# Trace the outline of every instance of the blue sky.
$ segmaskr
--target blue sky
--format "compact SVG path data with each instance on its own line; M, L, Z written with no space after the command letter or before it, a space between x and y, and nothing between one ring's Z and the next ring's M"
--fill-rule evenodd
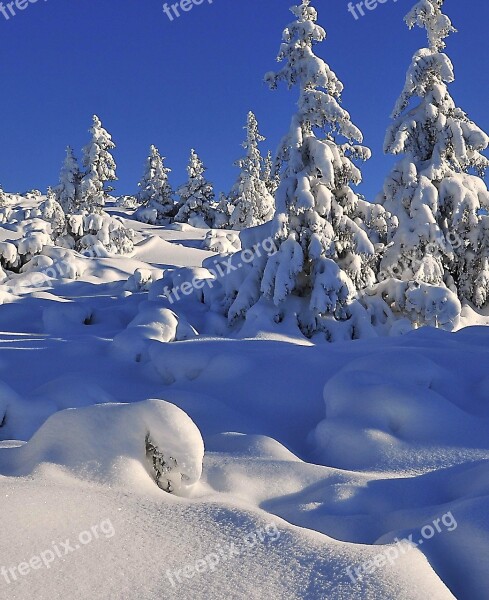
M0 182L7 191L23 191L36 187L42 189L57 182L66 144L72 145L78 153L87 140L92 113L97 113L116 141L119 182L115 185L119 193L134 193L150 143L155 143L166 157L174 186L184 182L189 149L194 146L208 167L208 176L218 190L230 188L237 174L232 162L240 157L247 111L254 110L266 139L262 150L273 149L287 129L297 96L297 91L269 91L263 82L265 72L273 70L283 28L293 17L288 11L292 0L215 0L210 5L207 0L172 22L163 12L161 0L39 0L7 21L0 13L1 82L0 107ZM382 156L383 140L392 107L401 89L412 54L426 42L422 30L409 31L401 19L415 2L411 0L389 0L357 21L347 10L347 0L316 0L320 23L328 32L328 40L316 48L345 84L343 104L362 131L375 156L363 167L364 183L360 190L372 199L379 190L393 158ZM458 105L488 132L489 54L486 49L489 6L486 0L446 0L445 9L460 32L449 38L447 52L454 62L457 79L450 89Z

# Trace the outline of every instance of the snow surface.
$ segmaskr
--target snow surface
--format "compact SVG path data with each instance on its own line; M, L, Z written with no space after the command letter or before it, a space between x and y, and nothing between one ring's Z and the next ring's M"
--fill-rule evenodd
M129 220L137 235L132 255L88 258L64 249L70 276L44 278L42 285L30 286L29 272L16 276L23 285L0 284L0 511L1 516L0 567L17 567L68 539L75 545L81 533L99 525L98 537L49 563L7 582L0 571L1 600L83 600L239 599L248 598L366 600L486 600L489 593L489 340L488 316L464 307L461 331L450 333L426 327L403 336L333 344L313 344L285 329L281 335L262 332L247 339L219 339L212 335L196 337L192 324L203 320L196 302L169 307L160 297L160 281L147 291L160 276L189 279L213 253L202 249L208 230L147 225ZM423 527L443 518L451 524L416 548L396 543L412 536L417 543ZM163 474L176 486L171 494L157 484L151 444L169 467ZM396 552L398 556L353 582L347 571ZM48 247L39 255L37 269L45 268L58 250ZM21 238L22 232L1 230L2 241ZM120 207L110 209L126 222L129 212ZM171 274L174 267L186 267L179 275Z

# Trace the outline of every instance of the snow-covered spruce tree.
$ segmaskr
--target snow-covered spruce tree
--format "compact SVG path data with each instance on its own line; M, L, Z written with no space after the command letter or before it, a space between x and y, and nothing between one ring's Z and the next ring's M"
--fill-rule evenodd
M191 151L189 164L187 168L188 177L188 181L176 191L180 199L178 207L178 211L175 217L175 222L186 223L198 227L212 227L214 223L214 211L216 204L214 201L215 196L212 184L207 181L205 175L206 168L193 148Z
M273 90L281 80L291 87L298 85L300 92L298 110L292 119L290 130L282 142L278 155L283 164L280 185L276 195L277 211L269 229L278 249L276 255L256 257L244 280L233 289L228 285L226 290L230 307L227 315L231 323L246 315L247 319L260 318L259 313L272 312L274 321L288 320L292 315L303 334L309 337L319 334L329 340L356 338L373 333L368 313L358 300L361 290L375 282L376 251L358 210L360 200L350 186L361 181L361 172L353 163L354 159L368 160L371 151L360 145L363 135L353 124L347 111L339 105L343 86L325 62L314 54L313 46L326 38L325 30L317 25L317 13L308 0L303 0L301 4L290 9L297 19L285 29L278 59L286 64L280 72L267 74L266 79ZM377 206L377 218L380 222L385 211ZM316 132L323 132L318 138Z
M146 222L155 223L171 218L175 213L175 203L173 197L173 191L168 180L168 176L171 170L164 165L164 159L156 147L153 144L150 148L150 153L146 161L145 170L144 174L139 184L139 191L137 198L141 206L135 213L135 217L139 220Z
M379 201L399 218L399 226L381 264L380 282L375 291L381 294L395 312L407 315L415 325L427 324L452 329L456 325L461 307L456 295L457 287L461 297L469 298L480 306L486 302L489 289L488 249L486 233L489 223L479 212L489 206L489 195L482 179L470 172L482 173L489 163L480 153L488 146L489 139L452 100L447 87L454 79L453 66L447 55L442 52L445 47L444 39L455 30L447 16L442 13L443 0L420 0L405 18L410 29L417 25L427 30L429 46L416 52L408 71L405 86L393 112L394 121L386 134L385 151L395 155L404 154L387 179Z
M280 183L280 176L278 168L277 169L273 158L272 153L269 149L266 156L263 160L261 175L261 179L265 182L266 187L270 195L274 197Z
M263 160L258 145L266 139L259 133L257 120L253 112L249 112L246 126L247 138L243 145L246 151L246 156L235 163L240 168L240 173L230 195L230 200L233 206L230 222L231 227L239 230L260 225L268 221L273 217L274 209L274 199L270 194L265 183L262 178Z
M231 227L230 222L231 215L233 210L233 207L228 197L224 192L220 192L219 201L214 209L213 226L214 229L228 229Z
M83 166L86 170L81 181L82 208L89 213L100 212L104 207L107 194L112 191L112 187L106 187L106 183L117 179L116 174L116 166L115 161L110 152L115 146L110 134L104 129L100 120L95 114L92 126L89 131L91 135L91 139L89 143L83 150Z
M82 176L80 172L79 165L72 148L68 146L66 152L66 156L60 174L59 185L54 188L56 199L66 214L73 214L79 212L81 204L81 188L80 190Z

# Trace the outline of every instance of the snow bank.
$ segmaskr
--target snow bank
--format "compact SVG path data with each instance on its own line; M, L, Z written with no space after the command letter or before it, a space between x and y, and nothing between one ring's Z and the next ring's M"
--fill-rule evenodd
M0 452L0 466L12 474L21 475L29 474L42 463L53 463L64 467L80 478L111 484L139 487L144 473L158 483L159 487L167 491L185 494L201 478L204 446L200 432L191 419L179 408L162 400L153 399L135 404L107 404L78 409L70 409L59 412L50 417L28 443L18 448L7 449Z
M150 301L141 303L137 316L129 324L125 330L120 333L114 338L113 345L116 352L126 358L139 362L147 359L148 347L152 341L167 342L186 340L196 337L197 333L187 321L159 303Z
M326 418L316 428L311 436L317 457L324 464L346 469L401 469L424 470L465 461L468 455L459 448L472 449L475 458L486 456L489 445L487 434L489 420L467 412L468 404L463 398L458 406L447 398L445 388L453 378L450 373L417 352L395 350L387 353L378 352L349 363L327 382L324 391Z
M204 240L202 244L203 249L215 252L221 255L226 254L232 254L242 249L241 246L239 235L232 231L226 231L213 229L207 232Z

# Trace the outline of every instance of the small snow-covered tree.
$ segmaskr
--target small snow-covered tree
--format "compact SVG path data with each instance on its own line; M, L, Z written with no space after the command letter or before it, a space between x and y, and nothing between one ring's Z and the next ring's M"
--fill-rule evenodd
M81 202L81 191L80 187L82 178L77 160L72 149L69 145L66 150L66 156L60 174L59 184L54 190L57 202L59 203L66 214L72 214L76 213L80 210Z
M259 133L257 120L253 112L249 112L247 120L247 138L243 145L246 151L246 156L235 163L240 169L239 177L230 194L230 200L233 206L230 222L231 228L242 229L260 225L268 221L273 217L274 209L274 199L270 194L265 183L262 178L263 159L258 146L265 138Z
M300 90L298 110L292 119L290 130L282 142L277 156L283 164L281 183L276 195L277 211L269 229L279 252L270 256L257 258L246 278L235 290L229 290L231 304L228 315L231 323L248 313L256 304L274 305L275 321L285 320L292 313L303 335L323 334L329 340L361 337L371 331L368 315L358 301L359 291L375 281L375 248L357 211L360 200L350 185L361 182L361 174L353 160L370 158L370 150L360 145L363 136L340 104L343 85L325 62L314 54L313 46L326 38L326 31L316 24L317 13L308 0L303 0L301 4L290 9L297 19L285 29L278 59L285 64L280 72L267 74L266 79L273 90L279 82L285 82L289 88L297 85ZM385 212L379 206L378 218ZM321 140L315 132L324 132Z
M188 223L197 227L212 227L214 222L214 211L216 204L214 201L215 196L212 184L207 181L205 177L206 168L193 148L191 151L189 164L187 168L188 177L188 181L176 191L180 199L179 204L178 211L175 217L175 221L183 223Z
M405 86L393 112L394 121L386 134L385 151L394 155L405 154L386 180L380 202L399 218L399 226L382 261L379 287L385 300L396 310L409 314L418 325L426 323L452 329L456 323L460 305L456 297L457 287L462 298L466 296L478 304L485 303L489 289L489 272L487 268L486 217L482 216L481 209L489 207L489 195L482 179L472 172L482 173L489 163L481 153L488 145L489 139L455 104L446 86L454 80L453 65L444 52L446 37L455 31L449 18L442 13L443 0L420 0L405 18L410 29L417 25L427 30L429 46L416 52L408 72Z
M269 150L266 156L263 160L262 170L261 174L261 178L265 183L267 189L270 195L274 197L280 183L280 177L279 170L276 165L273 159L272 152Z
M173 197L173 191L168 180L168 176L171 170L164 165L164 159L156 147L152 145L146 162L144 174L139 184L139 191L137 198L142 207L136 214L136 219L140 213L142 217L146 213L148 209L154 212L154 222L169 218L173 216L175 212L175 203Z
M219 201L214 209L213 226L214 229L226 229L230 228L230 220L233 208L232 204L231 204L227 195L222 191L219 196Z
M83 150L83 166L86 170L81 181L82 208L88 212L99 212L104 207L107 194L114 188L106 187L107 182L115 181L117 179L116 174L116 164L111 152L116 147L110 134L104 129L100 120L95 114L92 126L89 131L91 135L91 139L89 143Z
M61 204L57 200L57 194L50 188L48 188L46 198L39 206L40 216L42 219L50 223L51 227L51 235L54 243L57 243L58 239L66 233L66 216Z
M9 202L8 196L7 195L3 189L2 185L1 187L0 185L0 208L8 206Z

